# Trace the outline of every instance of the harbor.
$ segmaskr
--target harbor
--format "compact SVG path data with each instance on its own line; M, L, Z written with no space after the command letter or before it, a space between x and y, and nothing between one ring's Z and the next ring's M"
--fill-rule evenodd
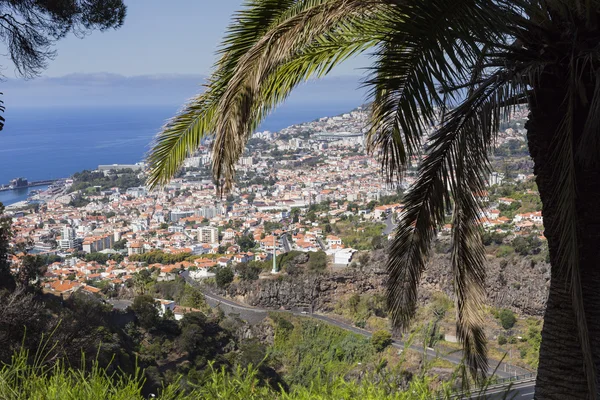
M57 179L37 181L30 182L25 178L15 178L10 181L8 185L0 185L0 192L4 191L13 190L18 190L26 188L36 187L43 186L48 186L53 184L58 181Z
M62 192L64 188L64 179L58 179L39 181L28 182L25 178L15 178L7 185L0 186L0 201L4 206L19 207L23 207L32 202L36 202L55 195Z

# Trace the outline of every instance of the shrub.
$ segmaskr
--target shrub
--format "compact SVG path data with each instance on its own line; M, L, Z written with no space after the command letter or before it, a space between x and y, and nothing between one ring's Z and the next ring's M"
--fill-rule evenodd
M505 345L507 343L507 339L504 335L500 334L497 339L499 345Z
M526 357L527 353L527 349L525 348L521 348L520 351L520 358L522 359Z
M496 252L496 256L499 257L506 257L514 253L514 249L510 246L504 245L500 246L499 246L497 251Z
M505 329L509 329L513 327L515 325L516 321L516 317L514 313L510 310L506 309L502 309L499 314L498 317L503 328Z
M232 269L228 267L223 267L225 268L220 268L216 273L215 278L217 286L222 288L228 285L233 281L234 275Z
M392 344L392 337L391 333L385 330L381 330L374 332L371 338L371 343L377 352L381 352Z

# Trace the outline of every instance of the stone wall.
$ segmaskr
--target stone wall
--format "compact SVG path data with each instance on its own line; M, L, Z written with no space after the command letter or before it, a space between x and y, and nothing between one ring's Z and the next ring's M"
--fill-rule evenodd
M385 255L379 252L372 255L369 265L362 269L348 268L337 273L307 274L293 277L283 275L277 278L231 284L226 290L220 290L221 294L253 306L272 309L292 309L312 307L313 311L327 312L332 310L340 299L346 298L355 293L364 294L384 293L385 284ZM486 286L487 290L488 304L500 308L508 308L520 314L542 316L549 286L550 268L546 262L536 263L529 258L517 257L510 259L500 259L490 256L487 261L488 276ZM430 261L422 279L419 293L421 301L427 301L433 291L442 291L453 297L449 255L434 255Z

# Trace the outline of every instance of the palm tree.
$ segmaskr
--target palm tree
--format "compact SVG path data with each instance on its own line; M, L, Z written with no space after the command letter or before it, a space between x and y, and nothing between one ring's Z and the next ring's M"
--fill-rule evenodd
M543 207L545 234L549 245L552 275L542 336L536 391L536 399L596 399L600 358L600 269L596 265L600 257L600 160L600 0L247 0L244 9L236 14L219 52L220 57L204 91L163 127L149 156L151 171L148 183L154 187L167 183L189 153L196 149L204 138L214 136L212 170L222 192L231 189L236 163L254 129L301 81L326 75L333 67L355 54L370 51L374 61L364 84L370 89L370 129L367 135L368 150L381 159L383 173L390 181L398 180L411 156L423 156L418 178L405 198L405 211L388 255L388 304L392 321L405 329L416 309L418 282L426 266L431 244L448 210L452 210L452 267L457 309L457 330L464 347L465 360L475 378L485 376L488 365L481 310L484 298L485 260L478 219L481 211L480 196L489 167L487 154L494 144L500 121L523 103L530 107L527 136Z

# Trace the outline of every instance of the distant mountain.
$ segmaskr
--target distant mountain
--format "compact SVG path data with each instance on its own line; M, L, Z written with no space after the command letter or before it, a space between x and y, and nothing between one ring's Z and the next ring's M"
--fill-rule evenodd
M206 75L151 75L129 76L107 73L82 74L78 73L59 77L42 77L31 80L8 79L0 83L0 89L4 94L3 99L8 107L20 107L96 106L165 105L175 106L182 105L189 99L203 90L202 86L206 80ZM361 88L358 76L327 78L302 84L290 97L286 103L315 105L342 102L355 105L361 104L365 99L365 90Z

